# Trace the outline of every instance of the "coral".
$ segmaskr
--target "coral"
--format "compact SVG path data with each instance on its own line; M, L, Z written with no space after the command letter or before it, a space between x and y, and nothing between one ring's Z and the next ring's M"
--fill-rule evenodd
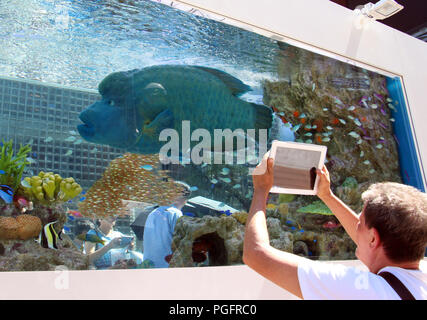
M0 239L17 239L18 237L18 230L20 226L20 225L16 220L15 218L11 217L1 217L0 220Z
M71 177L63 179L59 174L55 174L51 172L44 173L42 170L37 176L29 177L25 177L21 185L23 192L29 199L35 203L39 203L47 205L51 205L57 203L63 203L79 195L82 191L81 186Z
M175 228L172 245L173 254L170 263L170 267L187 267L196 266L198 261L194 261L194 245L200 241L205 241L208 253L208 261L209 265L229 265L242 264L243 245L244 235L244 225L238 221L233 215L216 217L207 215L199 218L184 216L178 220ZM283 230L278 219L272 218L267 218L267 222L270 238L270 244L277 249L292 252L293 237L290 233Z
M310 231L303 232L305 233L298 232L294 233L294 248L293 252L297 254L304 255L313 259L320 260L340 260L355 259L355 250L356 246L349 236L344 232L334 233ZM306 246L308 251L304 251ZM302 241L305 245L305 246L301 244Z
M61 246L59 250L52 250L41 247L38 243L32 240L23 241L19 240L8 240L3 241L4 253L0 260L0 271L55 271L58 266L64 267L70 270L87 270L89 267L88 257L84 254L78 251L74 246L69 243L64 241L60 241Z
M174 182L170 177L168 177L165 170L159 170L159 155L146 155L126 153L123 156L112 160L101 178L92 185L85 195L86 199L78 204L81 215L88 217L122 216L128 214L124 200L136 201L156 204L161 205L169 205L183 192L183 186Z
M0 170L5 172L4 174L0 174L0 184L7 185L11 187L15 190L17 189L20 183L22 176L24 170L27 164L31 164L27 160L27 154L32 151L29 145L22 146L20 143L20 147L16 155L14 155L13 146L13 140L6 142L2 139L2 144L0 156Z
M236 212L231 215L231 216L241 223L242 224L246 224L248 213L246 212Z
M41 230L42 226L41 221L38 217L26 214L24 214L16 217L17 218L9 217L0 217L0 239L17 239L26 240L38 236Z
M244 226L231 216L224 216L216 217L207 215L199 218L184 216L178 219L174 232L172 247L173 255L170 263L170 267L187 267L196 266L192 256L193 250L193 244L200 238L207 237L211 238L211 243L215 243L214 247L209 252L209 265L228 265L241 264L242 260L244 231Z

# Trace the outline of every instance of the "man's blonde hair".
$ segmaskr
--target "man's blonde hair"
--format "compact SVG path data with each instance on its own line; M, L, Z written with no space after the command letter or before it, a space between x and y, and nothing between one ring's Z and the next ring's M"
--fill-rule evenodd
M362 199L365 204L364 210L365 218L365 223L368 228L374 227L378 232L386 254L389 259L395 262L408 262L417 261L423 258L425 253L427 242L427 195L415 188L407 185L393 182L385 182L371 185L362 195Z

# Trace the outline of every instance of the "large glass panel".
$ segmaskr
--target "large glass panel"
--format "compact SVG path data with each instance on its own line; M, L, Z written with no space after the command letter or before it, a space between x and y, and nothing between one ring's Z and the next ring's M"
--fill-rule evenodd
M59 266L74 270L120 268L203 267L241 264L245 223L253 192L251 170L274 139L324 145L328 148L326 165L331 174L333 191L356 212L361 211L360 195L371 183L384 180L402 182L424 190L409 113L405 102L401 78L384 74L348 63L218 21L151 1L77 1L7 0L0 2L0 134L2 138L0 166L0 271L54 270ZM354 259L355 245L329 210L316 196L270 194L267 206L267 220L271 244L278 249L321 260Z

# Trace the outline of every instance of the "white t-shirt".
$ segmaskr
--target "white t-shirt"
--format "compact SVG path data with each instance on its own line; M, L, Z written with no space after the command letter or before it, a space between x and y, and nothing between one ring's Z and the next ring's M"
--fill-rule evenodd
M349 267L339 264L330 263L308 260L307 263L301 263L298 267L298 277L303 298L309 300L329 299L342 300L400 300L399 296L391 286L382 277L368 271L361 270L354 267ZM409 270L396 267L385 267L379 271L387 271L395 275L407 288L417 300L427 300L427 263L421 261L420 266L420 270Z
M153 263L155 268L168 268L169 264L165 260L165 256L172 254L172 250L171 247L174 229L178 219L182 216L182 211L174 207L161 206L152 211L148 216L145 225L143 240L143 253L144 261L148 260Z

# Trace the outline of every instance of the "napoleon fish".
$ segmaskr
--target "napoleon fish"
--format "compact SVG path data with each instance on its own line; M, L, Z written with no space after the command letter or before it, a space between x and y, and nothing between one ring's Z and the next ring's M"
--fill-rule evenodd
M268 129L269 140L274 116L271 108L264 105L253 104L238 97L251 89L240 80L220 70L199 66L177 65L159 65L134 70L112 73L102 80L98 87L102 99L96 102L80 113L79 117L82 122L77 128L81 136L87 141L124 149L129 152L144 154L158 153L165 142L159 140L159 134L164 129L174 129L182 139L182 121L190 120L191 131L200 128L208 130L214 141L214 129L243 129L246 134L246 129L255 129L258 134L259 129ZM196 142L191 142L193 147Z

